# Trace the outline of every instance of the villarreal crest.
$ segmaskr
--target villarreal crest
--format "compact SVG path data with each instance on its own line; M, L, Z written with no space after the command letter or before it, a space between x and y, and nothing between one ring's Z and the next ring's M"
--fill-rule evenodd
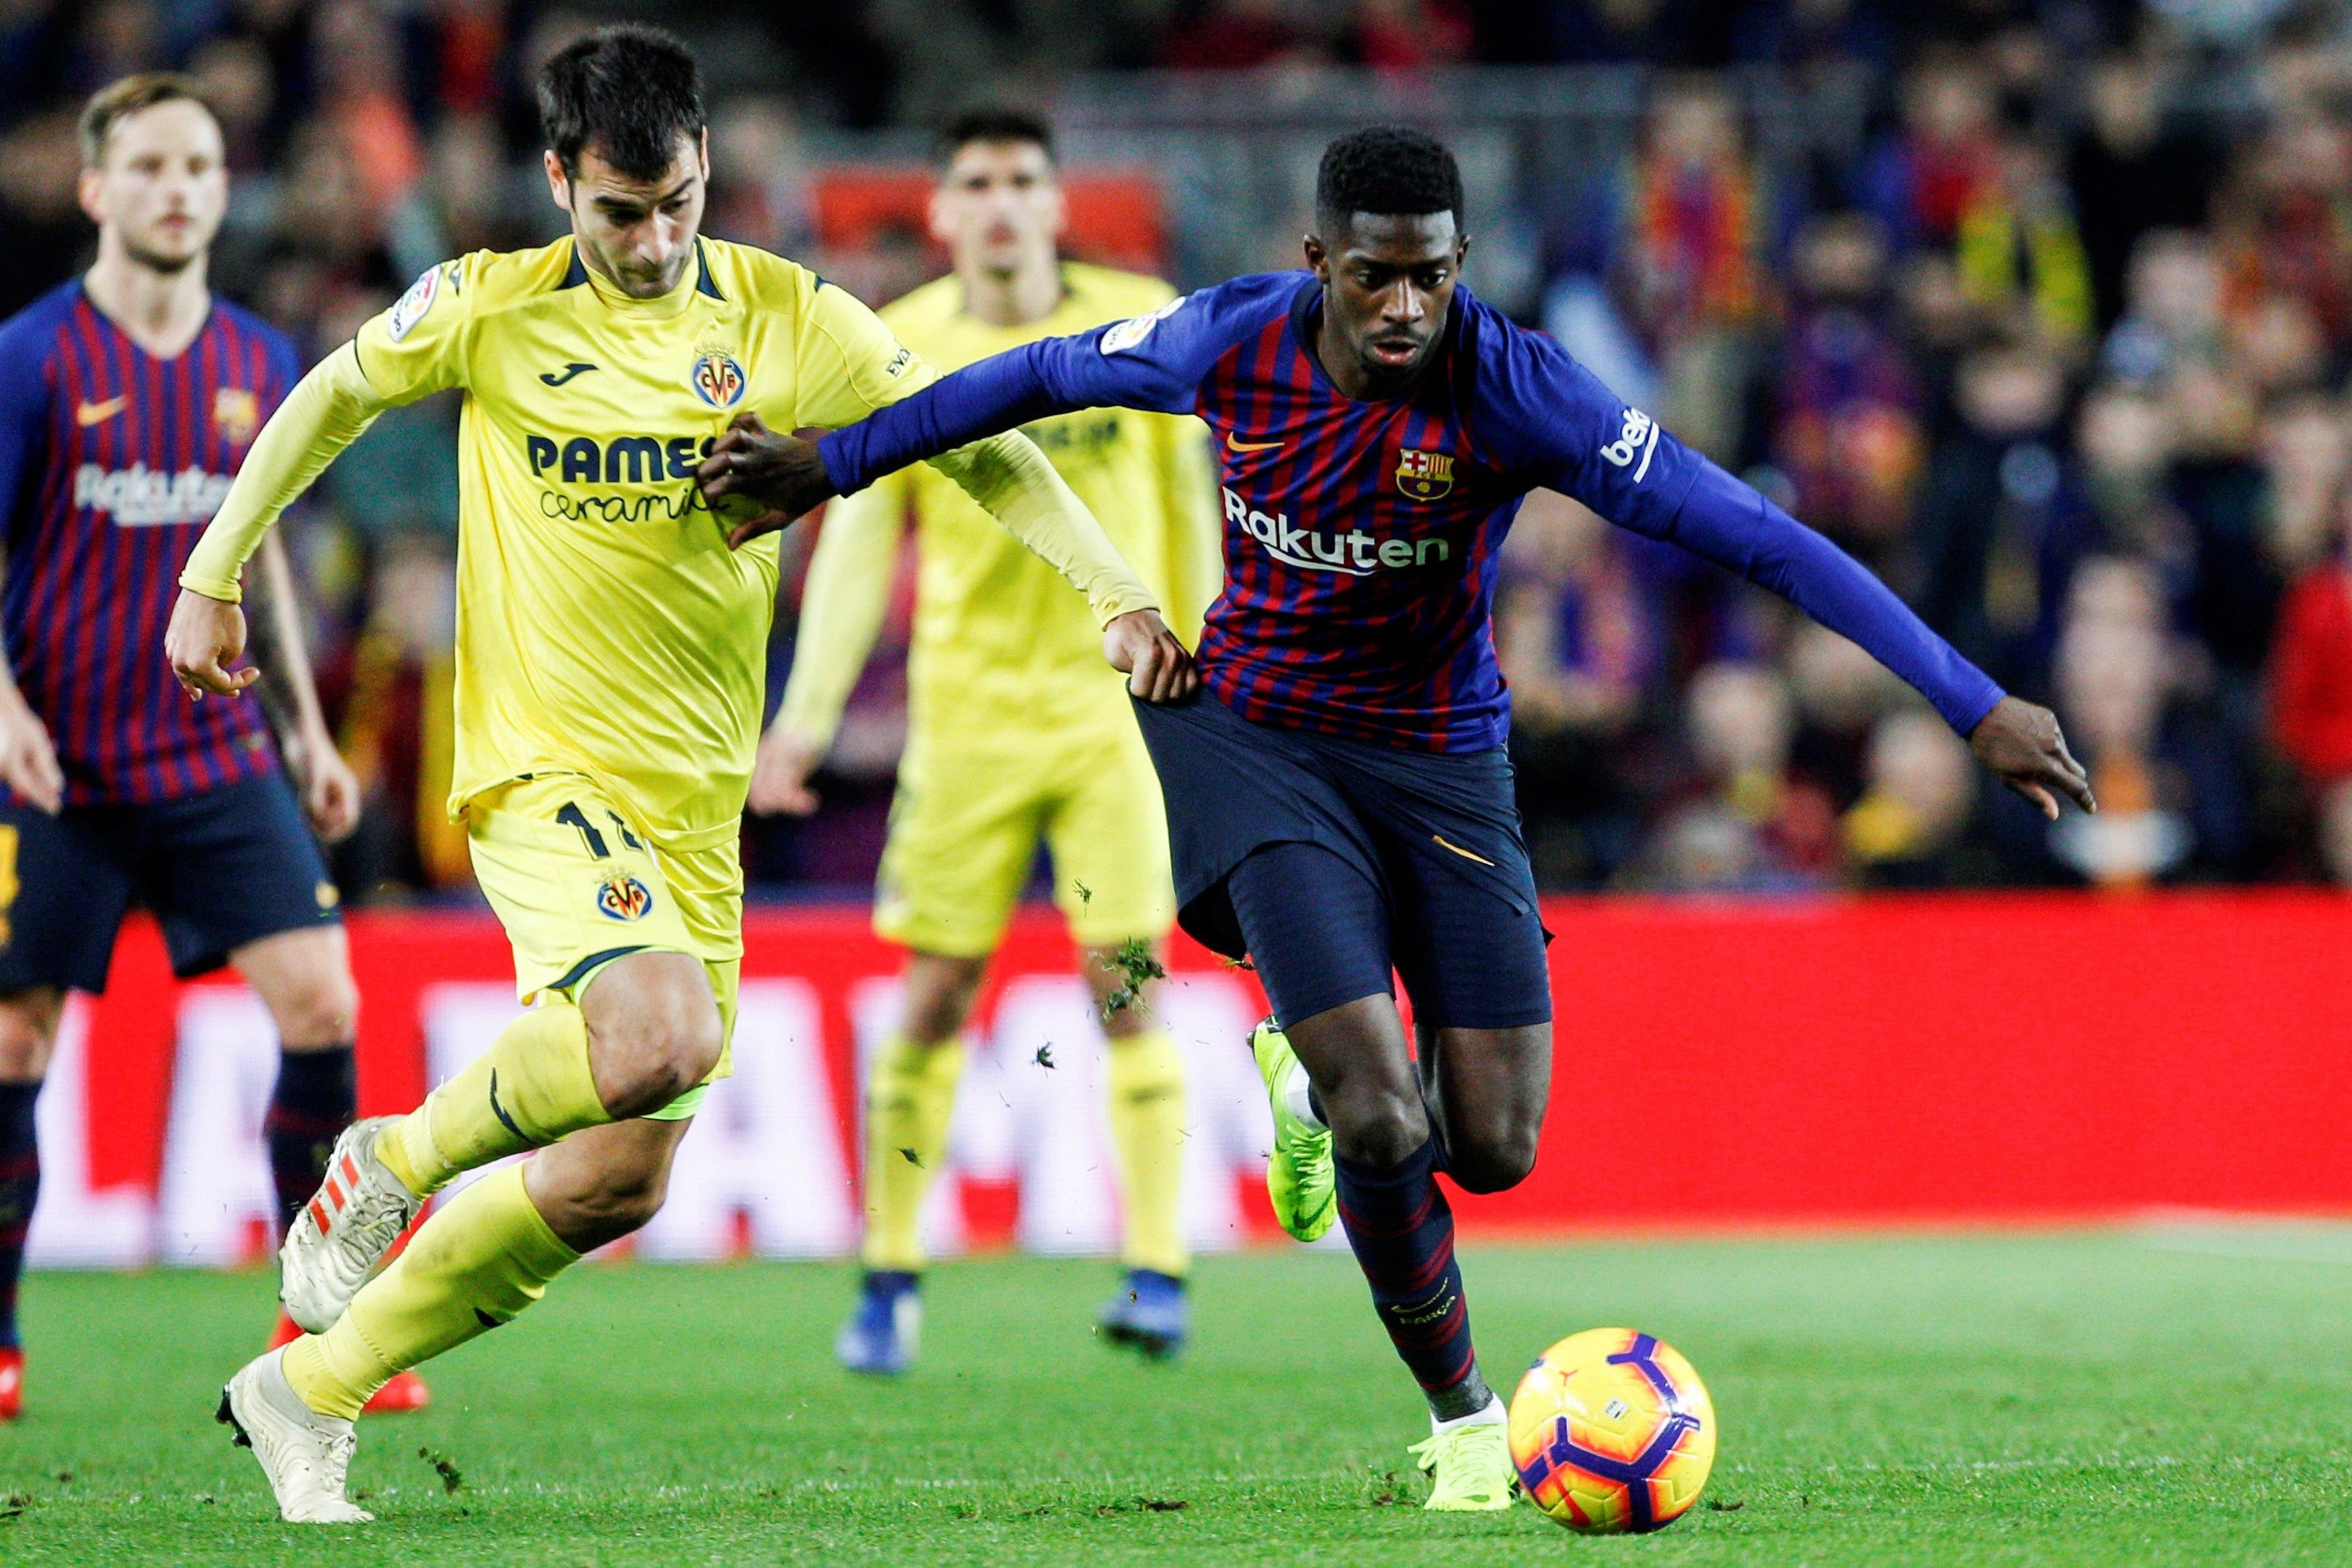
M746 385L746 375L740 363L731 354L720 350L712 349L702 352L695 362L689 375L690 384L698 397L710 406L722 410L731 407L742 398Z
M649 889L636 878L616 873L599 886L596 897L596 904L601 913L613 920L634 922L651 910L653 900Z
M1435 500L1449 495L1454 484L1454 458L1453 454L1406 448L1401 451L1399 466L1395 477L1398 489L1407 497L1420 500Z

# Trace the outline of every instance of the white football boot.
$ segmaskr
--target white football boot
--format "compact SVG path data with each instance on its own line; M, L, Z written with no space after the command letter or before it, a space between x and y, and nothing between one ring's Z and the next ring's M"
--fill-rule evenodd
M289 1230L280 1250L281 1278L280 1298L289 1318L312 1334L325 1331L341 1315L377 1264L424 1205L378 1157L375 1149L378 1134L397 1118L381 1117L359 1121L344 1131L334 1144L323 1184Z
M357 1444L353 1422L312 1413L291 1388L282 1369L283 1347L247 1363L225 1386L215 1419L233 1427L236 1444L249 1447L265 1471L284 1521L297 1523L365 1523L375 1516L346 1499L347 1471Z

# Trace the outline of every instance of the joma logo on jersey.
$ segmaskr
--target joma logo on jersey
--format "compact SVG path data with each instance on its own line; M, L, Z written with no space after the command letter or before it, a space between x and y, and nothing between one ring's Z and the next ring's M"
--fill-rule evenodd
M666 440L648 436L624 436L602 441L585 436L560 438L533 433L525 437L526 454L534 478L560 469L557 477L564 483L646 483L692 478L700 460L710 454L715 439L676 437Z
M1254 509L1230 488L1222 488L1225 518L1265 546L1277 561L1308 570L1366 577L1381 568L1402 568L1448 560L1450 544L1443 538L1381 540L1360 531L1328 534L1293 527L1286 513L1274 515Z
M650 910L653 900L650 891L638 879L616 873L600 885L596 896L597 908L602 914L615 921L633 921L640 919Z
M1449 495L1454 486L1454 458L1453 454L1406 448L1401 450L1395 481L1400 491L1409 498L1420 500L1435 500Z
M1645 476L1654 453L1659 436L1658 426L1647 415L1629 406L1624 413L1621 432L1617 440L1600 448L1599 456L1620 469L1639 464L1632 477L1637 485Z
M696 395L709 406L721 409L732 407L741 400L747 382L742 368L731 355L719 352L705 353L695 361L689 379Z

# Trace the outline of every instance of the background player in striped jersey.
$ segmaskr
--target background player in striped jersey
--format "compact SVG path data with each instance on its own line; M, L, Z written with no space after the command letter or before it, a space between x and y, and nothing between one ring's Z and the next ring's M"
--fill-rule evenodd
M327 1151L356 1110L352 1037L357 1007L336 893L310 832L339 839L355 825L358 791L323 722L309 670L286 556L274 542L261 567L269 606L256 621L258 674L270 715L250 702L190 706L153 650L183 565L257 432L296 375L293 345L274 329L208 292L207 253L226 204L220 129L184 79L150 74L123 79L93 96L81 117L81 203L100 231L95 264L0 326L0 510L5 511L5 668L0 668L0 1420L17 1415L23 1365L15 1313L24 1243L39 1182L33 1106L54 1045L66 990L102 991L118 928L134 900L158 915L178 975L234 964L269 1008L284 1049L265 1128L282 1218L289 1221L319 1184ZM415 1408L425 1397L414 1377L384 1390L379 1409Z
M1058 577L934 469L918 465L829 507L809 571L791 678L751 784L751 809L804 812L816 804L804 781L826 748L884 616L906 514L914 513L920 565L908 691L908 733L879 882L875 929L907 950L902 1023L872 1063L866 1100L865 1288L835 1352L854 1371L899 1372L914 1352L923 1256L917 1211L943 1154L962 1054L959 1037L1043 838L1052 850L1055 896L1083 952L1081 971L1107 1012L1109 1126L1121 1191L1128 1280L1101 1318L1107 1334L1157 1356L1174 1352L1184 1338L1186 1253L1178 1216L1185 1108L1181 1056L1135 994L1116 955L1130 942L1161 943L1175 918L1159 783L1091 620ZM1064 205L1045 122L1020 111L978 110L949 127L930 226L952 253L956 270L879 312L901 342L934 366L950 370L1019 344L1149 312L1174 297L1160 280L1056 259ZM1220 572L1213 477L1197 419L1097 409L1042 421L1026 428L1166 607L1171 628L1190 644Z
M1499 1191L1525 1179L1535 1159L1553 1060L1545 942L1504 749L1510 704L1495 659L1491 621L1496 549L1528 491L1542 486L1573 496L1621 526L1677 543L1778 593L1866 649L1920 690L1996 774L2055 817L2061 795L2091 809L2091 790L2048 711L2003 694L1855 562L1624 404L1549 340L1522 329L1457 285L1466 243L1459 173L1449 152L1423 133L1391 127L1342 136L1324 152L1307 271L1244 277L1126 323L1001 354L814 445L744 430L722 442L705 485L794 513L932 451L1069 408L1105 405L1201 414L1222 437L1227 575L1199 647L1202 700L1137 711L1165 790L1182 923L1213 947L1253 958L1276 1013L1255 1041L1278 1130L1268 1184L1285 1226L1307 1238L1341 1218L1392 1342L1424 1390L1433 1430L1414 1454L1433 1475L1432 1509L1505 1508L1515 1481L1497 1400L1477 1368L1441 1170L1468 1191ZM1409 1053L1391 971L1411 995L1420 1049Z

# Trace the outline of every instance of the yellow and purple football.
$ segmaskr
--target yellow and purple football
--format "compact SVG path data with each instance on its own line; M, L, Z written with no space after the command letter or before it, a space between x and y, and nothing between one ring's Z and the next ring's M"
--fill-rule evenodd
M1623 1328L1583 1331L1554 1344L1535 1362L1512 1396L1509 1411L1509 1446L1527 1496L1541 1511L1570 1529L1594 1533L1643 1532L1668 1525L1695 1505L1708 1478L1716 1450L1715 1416L1707 1392L1687 1360L1654 1336Z

